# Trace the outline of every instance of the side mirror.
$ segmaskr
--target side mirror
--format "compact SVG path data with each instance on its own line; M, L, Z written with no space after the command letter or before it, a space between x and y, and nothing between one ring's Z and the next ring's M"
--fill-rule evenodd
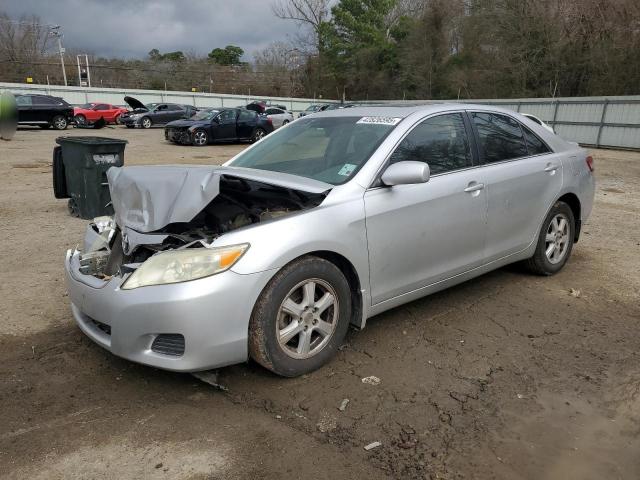
M427 163L415 161L403 161L389 165L382 175L381 179L384 185L390 186L399 185L425 183L430 179L430 170Z

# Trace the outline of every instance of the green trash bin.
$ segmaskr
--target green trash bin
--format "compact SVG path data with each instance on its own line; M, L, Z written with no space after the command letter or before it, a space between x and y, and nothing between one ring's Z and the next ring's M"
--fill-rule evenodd
M113 214L110 195L106 173L109 168L123 165L126 140L102 137L67 137L57 137L56 142L59 146L54 147L53 156L53 180L54 194L56 198L68 198L69 213L84 219L91 219L98 216Z

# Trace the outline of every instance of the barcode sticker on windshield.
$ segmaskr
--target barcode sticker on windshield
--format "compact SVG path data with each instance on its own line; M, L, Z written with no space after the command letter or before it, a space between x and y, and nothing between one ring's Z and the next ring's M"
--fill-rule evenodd
M391 125L397 125L401 120L401 118L395 117L373 116L375 117L363 117L356 122L359 124L370 124Z
M339 170L338 175L344 176L348 176L352 174L356 167L356 165L352 164L344 164L342 168Z

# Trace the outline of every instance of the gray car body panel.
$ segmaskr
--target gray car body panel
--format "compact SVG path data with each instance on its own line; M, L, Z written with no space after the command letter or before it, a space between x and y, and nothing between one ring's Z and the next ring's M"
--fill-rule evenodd
M251 247L229 271L203 279L177 284L120 290L121 280L115 278L101 286L90 286L76 270L73 253L66 258L67 278L75 319L90 337L116 354L138 362L173 370L202 370L247 360L248 327L252 309L266 284L284 265L306 254L320 252L343 256L357 273L362 301L362 316L353 320L358 327L365 327L366 319L383 311L532 255L542 223L551 205L565 194L575 195L580 201L582 222L591 214L595 182L585 163L587 151L552 134L538 124L514 112L489 106L454 104L433 104L413 107L362 107L318 113L314 116L387 116L403 118L361 169L345 184L334 186L297 176L230 166L234 158L221 167L127 167L109 170L115 181L112 192L118 225L149 232L177 219L187 220L216 195L219 175L228 174L290 188L327 195L319 206L266 222L254 224L217 236L212 247L248 243ZM509 115L531 129L552 148L553 153L474 167L432 176L425 184L380 187L376 182L390 154L413 127L429 116L456 111L487 111ZM152 336L158 333L183 333L187 339L185 358L169 359L148 350ZM108 345L88 318L112 325L113 333ZM486 185L476 196L465 193L463 189L472 181ZM130 179L131 194L115 177ZM156 189L166 184L169 190L156 193ZM556 167L552 172L545 170L550 163ZM136 213L124 212L127 208L139 209ZM174 172L174 181L165 180ZM158 193L168 198L156 200Z

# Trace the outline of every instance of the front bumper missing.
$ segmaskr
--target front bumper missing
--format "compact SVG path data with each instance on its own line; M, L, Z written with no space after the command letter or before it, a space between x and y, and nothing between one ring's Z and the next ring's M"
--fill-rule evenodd
M201 279L182 283L143 287L131 290L121 290L123 278L117 276L107 280L80 273L80 252L68 251L65 263L65 275L73 316L80 329L96 343L116 355L129 360L167 370L188 372L220 367L246 361L248 357L248 324L252 309L258 296L274 272L270 271L244 275L229 271ZM154 352L151 348L155 339L162 334L183 335L185 345L184 354L180 356L166 355Z
M182 129L167 128L165 131L165 139L168 141L185 145L192 143L192 138L190 133L188 130Z

